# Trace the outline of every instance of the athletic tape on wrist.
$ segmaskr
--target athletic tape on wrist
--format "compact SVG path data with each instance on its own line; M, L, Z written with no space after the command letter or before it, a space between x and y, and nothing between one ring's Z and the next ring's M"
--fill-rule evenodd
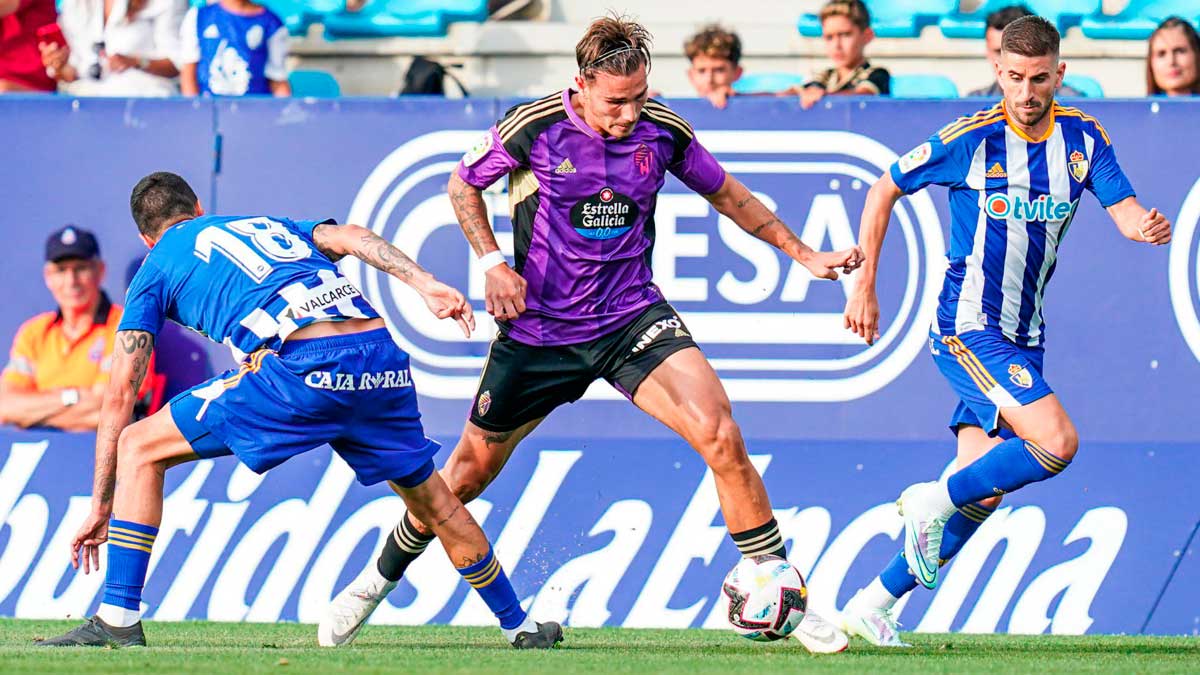
M502 264L506 264L507 260L499 250L495 250L482 256L478 259L485 271L489 270L494 267Z

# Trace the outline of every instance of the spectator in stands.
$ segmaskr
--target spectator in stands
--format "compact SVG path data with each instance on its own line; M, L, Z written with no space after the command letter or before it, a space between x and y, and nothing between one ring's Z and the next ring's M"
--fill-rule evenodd
M1025 5L1016 4L1001 8L990 13L986 19L985 42L988 59L993 74L1000 57L1002 35L1005 27L1018 18L1034 15ZM1000 98L1004 95L994 76L991 84L969 92L967 96ZM1061 85L1057 91L1057 96L1081 96L1079 92L1069 86Z
M186 97L206 94L222 96L267 95L286 97L291 95L286 62L288 51L288 32L282 20L269 9L250 0L220 0L206 6L190 8L182 23L180 62L182 92Z
M10 358L0 377L0 422L23 427L48 426L70 431L96 430L103 388L106 382L122 307L113 305L101 287L105 269L95 236L82 228L68 226L50 234L45 247L44 280L58 306L57 311L42 313L25 322L14 337ZM142 402L148 402L153 378L147 377L142 387Z
M1200 94L1200 39L1195 28L1186 20L1176 17L1170 17L1161 23L1151 35L1148 44L1147 69L1147 94L1153 96L1159 95L1174 96L1191 96Z
M822 7L819 15L822 27L822 35L827 55L834 66L819 73L801 88L790 89L784 93L799 93L802 108L808 110L826 95L888 95L890 90L890 75L886 69L871 66L864 55L865 47L875 37L870 25L870 14L862 0L831 0Z
M716 24L711 24L703 28L685 42L684 51L691 64L688 70L688 79L698 95L706 98L717 108L725 108L728 97L734 95L732 84L742 76L742 69L739 64L741 53L741 42L737 34Z
M55 23L57 17L54 0L0 0L0 94L18 92L53 92L56 88L56 82L46 75L39 53L37 33L38 29Z
M59 6L59 24L66 39L66 47L50 42L39 42L42 60L48 75L56 79L67 93L86 96L170 96L177 92L174 78L179 74L172 59L178 48L179 24L188 0L63 0Z

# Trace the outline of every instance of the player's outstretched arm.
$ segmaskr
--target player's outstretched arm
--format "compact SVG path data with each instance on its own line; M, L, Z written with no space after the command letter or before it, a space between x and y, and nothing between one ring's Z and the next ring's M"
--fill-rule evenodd
M96 452L91 512L71 543L72 565L77 569L82 561L85 573L99 568L98 547L107 540L108 520L112 511L116 477L119 437L131 420L138 392L147 373L155 343L155 336L145 331L128 330L116 332L109 382L105 391L96 435Z
M884 173L868 192L860 225L859 242L864 258L861 271L844 311L844 326L857 334L870 344L879 338L879 309L875 286L880 253L893 208L903 193L893 180L890 173Z
M499 251L499 247L489 221L481 190L463 180L456 172L452 172L447 188L456 217L475 254L480 258ZM486 269L485 290L486 311L499 320L510 320L516 318L526 310L525 299L527 282L503 261Z
M834 252L817 252L802 242L798 236L755 196L735 177L727 173L721 188L715 193L705 196L719 212L728 217L741 228L757 238L774 246L807 268L815 277L834 280L838 278L838 269L848 274L861 265L862 255L858 247Z
M461 292L440 281L397 248L368 229L357 225L318 225L313 231L313 241L322 253L334 260L346 255L357 257L365 263L402 281L417 291L428 307L439 319L454 318L468 338L475 326L472 308Z
M1158 245L1168 244L1171 238L1171 222L1154 208L1147 210L1137 201L1136 197L1130 196L1110 206L1106 209L1122 234L1130 240Z

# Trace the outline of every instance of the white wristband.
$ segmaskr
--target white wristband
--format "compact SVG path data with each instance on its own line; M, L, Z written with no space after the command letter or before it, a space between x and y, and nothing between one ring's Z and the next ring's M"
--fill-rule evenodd
M481 265L485 271L502 264L506 264L507 260L501 251L495 250L484 255L478 258Z

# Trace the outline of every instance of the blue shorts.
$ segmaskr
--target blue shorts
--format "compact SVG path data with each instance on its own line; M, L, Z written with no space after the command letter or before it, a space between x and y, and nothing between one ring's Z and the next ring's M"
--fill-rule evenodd
M999 434L1000 408L1015 408L1035 402L1053 392L1042 376L1044 348L1021 346L1006 338L998 330L978 330L950 336L931 333L929 344L935 363L960 399L950 421L950 429L956 433L960 426L978 426L991 436Z
M280 351L258 350L240 366L174 397L169 404L174 421L197 454L204 458L232 455L259 474L292 457L328 443L356 473L357 480L366 486L390 479L404 487L415 487L432 475L434 455L441 446L424 435L415 393L410 377L408 356L395 344L385 328L363 333L285 342Z

